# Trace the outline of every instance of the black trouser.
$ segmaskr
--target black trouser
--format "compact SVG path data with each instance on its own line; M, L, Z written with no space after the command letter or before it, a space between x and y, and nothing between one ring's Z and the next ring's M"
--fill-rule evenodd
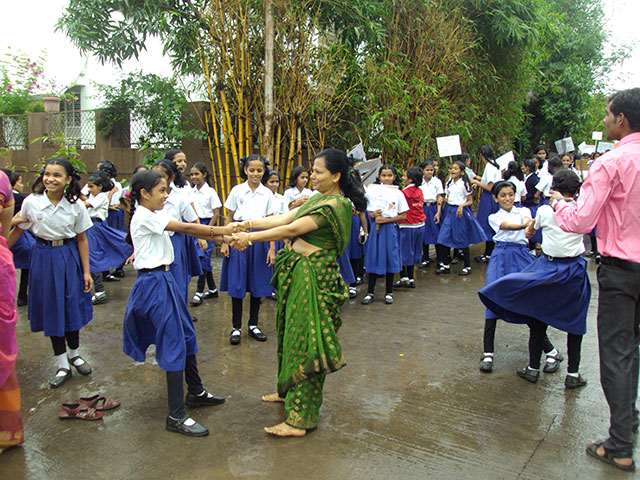
M422 261L424 262L428 262L429 260L429 249L430 245L428 244L423 244L422 251Z
M372 295L374 294L375 287L376 283L378 277L382 277L384 275L372 274L374 273L369 273L368 293ZM386 273L386 294L393 294L393 283L394 273Z
M484 334L483 343L484 353L494 353L494 343L497 320L496 318L490 318L485 320ZM553 344L550 341L544 332L543 339L542 348L546 354L547 353L551 352L554 348Z
M447 266L449 266L451 262L451 255L450 248L446 246L442 245L436 245L436 251L438 255L438 263ZM458 249L462 252L464 265L466 267L470 267L470 253L469 246L465 248Z
M103 273L91 273L91 276L93 280L94 284L94 289L96 293L103 292L105 291L103 280Z
M529 355L530 356L529 363L530 368L540 369L540 359L545 341L546 335L548 325L538 320L532 320L530 324ZM568 373L578 373L580 361L582 335L577 335L568 333L567 341L568 363Z
M232 297L232 323L234 329L240 329L242 325L243 299ZM249 327L258 325L258 321L261 298L259 297L250 296L250 314L248 323Z
M363 267L364 263L364 258L360 258L358 259L350 259L350 263L352 267L356 279L361 278L363 277L364 273ZM354 282L351 286L355 286Z
M487 241L486 243L485 241L485 251L484 255L489 256L491 255L493 251L495 246L495 242L491 241Z
M414 265L411 265L407 266L403 266L401 271L400 274L401 278L408 278L413 280L414 278L415 267Z
M609 436L604 445L615 457L631 457L633 452L632 433L639 426L638 411L636 404L638 389L640 331L640 271L633 271L617 266L603 264L599 266L597 274L599 289L598 316L598 332L600 363L600 380L610 411L610 423Z
M66 340L66 345L68 345L69 349L75 350L79 348L79 331L65 332L65 336L52 336L50 337L54 352L56 356L66 353L65 338Z
M203 293L205 286L205 280L209 290L215 290L216 288L215 280L211 271L207 271L198 277L197 284L197 293Z
M27 300L28 283L29 273L29 269L21 269L20 282L19 286L18 299L26 302Z
M184 400L183 375L183 371L167 371L166 375L168 398L169 416L175 419L182 419L187 415ZM194 395L202 394L204 390L199 374L195 355L186 356L184 375L188 388L188 393Z

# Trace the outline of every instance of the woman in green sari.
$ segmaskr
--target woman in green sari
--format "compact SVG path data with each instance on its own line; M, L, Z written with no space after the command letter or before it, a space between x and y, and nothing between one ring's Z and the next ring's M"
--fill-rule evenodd
M340 307L348 297L347 287L341 277L336 259L345 250L350 236L352 205L359 211L366 210L366 200L359 182L354 176L353 166L343 151L328 148L316 155L311 178L314 186L319 192L300 207L286 214L237 224L236 229L244 231L234 235L233 247L242 250L255 241L273 241L291 239L290 243L277 254L272 284L278 291L277 319L278 345L278 370L277 393L261 397L264 402L284 402L285 419L283 423L264 429L267 433L278 436L304 436L307 431L317 427L325 375L338 370L346 365L337 336L341 324Z

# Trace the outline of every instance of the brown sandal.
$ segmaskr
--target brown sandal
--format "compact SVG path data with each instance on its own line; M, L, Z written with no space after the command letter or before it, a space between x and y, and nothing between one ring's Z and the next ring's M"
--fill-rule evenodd
M98 412L93 408L88 408L86 405L78 403L72 404L62 404L62 410L58 415L60 419L76 419L92 421L93 420L98 420L102 418L103 414L102 412Z
M119 400L104 397L99 394L97 394L90 397L80 397L78 401L81 404L85 405L86 408L92 408L99 412L104 411L112 410L119 407L121 403Z

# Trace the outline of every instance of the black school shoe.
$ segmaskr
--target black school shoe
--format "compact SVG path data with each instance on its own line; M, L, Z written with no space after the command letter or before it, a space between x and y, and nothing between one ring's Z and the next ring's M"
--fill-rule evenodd
M267 336L256 326L250 326L248 332L249 336L253 338L258 341L263 342L267 340Z
M207 393L206 389L202 395L197 395L187 394L185 399L185 403L186 407L190 408L194 408L206 406L214 406L219 405L225 402L225 397L215 395L209 396L208 391Z
M566 390L567 389L573 389L582 387L587 385L587 380L579 374L578 373L578 377L567 375L564 382Z
M56 376L52 377L49 381L49 386L54 389L59 387L63 385L66 381L72 377L71 369L59 368L56 373ZM57 373L62 371L66 374L63 376L57 376Z
M187 436L196 437L201 437L209 435L209 430L202 425L196 422L192 426L188 426L183 423L191 417L185 416L184 418L175 420L167 415L166 424L166 430L173 432L179 433Z
M530 370L526 365L525 367L518 369L516 372L519 377L523 378L532 383L536 383L538 380L540 375L540 371L538 370Z

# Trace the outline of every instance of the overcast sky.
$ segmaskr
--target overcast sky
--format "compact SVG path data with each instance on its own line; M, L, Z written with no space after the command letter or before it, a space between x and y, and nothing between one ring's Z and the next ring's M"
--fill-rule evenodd
M54 32L54 25L69 0L22 0L13 2L3 1L2 11L3 27L0 31L0 54L3 54L7 47L18 48L35 58L46 48L48 61L44 74L49 78L55 78L58 85L64 86L76 78L86 61L61 32ZM640 86L640 29L637 25L640 14L640 0L604 0L607 18L607 27L611 34L611 45L606 48L610 51L624 43L633 45L632 57L617 67L607 80L607 84L610 90L615 90ZM139 61L128 61L124 67L125 72L141 69L148 73L167 75L171 70L167 59L162 57L160 41L155 40L148 43L148 52L143 53ZM110 65L103 67L94 67L89 74L102 83L114 83L122 72Z

